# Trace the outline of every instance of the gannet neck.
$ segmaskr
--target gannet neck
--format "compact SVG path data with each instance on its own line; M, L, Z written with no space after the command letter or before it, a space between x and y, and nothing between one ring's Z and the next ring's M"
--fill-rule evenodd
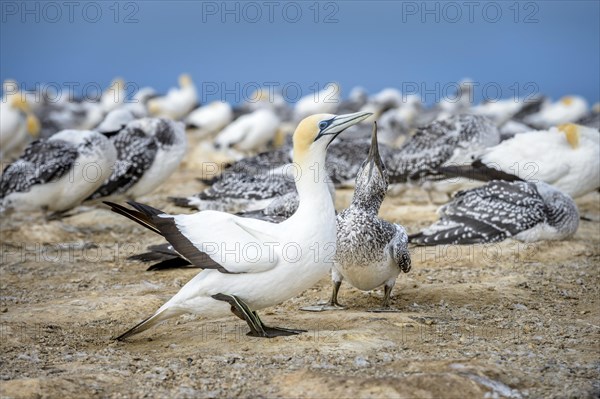
M299 198L299 205L297 213L305 214L305 212L314 213L317 209L335 215L332 199L327 184L328 177L325 166L325 151L318 148L299 156L294 151L294 164L296 168L296 186Z

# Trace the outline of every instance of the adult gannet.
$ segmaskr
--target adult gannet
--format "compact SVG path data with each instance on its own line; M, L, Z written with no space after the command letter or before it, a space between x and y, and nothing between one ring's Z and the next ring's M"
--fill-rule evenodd
M147 103L150 99L157 95L153 88L145 87L138 91L130 101L111 111L106 115L102 121L94 130L109 136L117 133L123 129L129 122L148 116Z
M379 119L382 114L391 109L401 106L403 98L401 92L394 88L384 88L379 92L369 97L364 105L362 106L361 111L374 113L372 117L366 120L363 124L371 124L375 120Z
M110 138L117 151L117 161L111 169L112 173L106 178L104 182L89 198L92 199L119 194L134 198L144 195L152 191L168 178L175 171L185 154L187 143L183 123L161 118L142 118L128 123L124 129Z
M184 74L179 77L179 88L171 88L165 96L153 98L148 101L148 109L150 114L154 116L165 116L177 120L181 119L197 106L198 98L196 88L189 74Z
M331 266L325 255L326 249L335 249L336 231L334 206L325 180L325 158L327 147L342 131L368 117L368 112L341 115L319 114L305 118L298 126L294 134L294 160L303 172L296 183L301 202L295 214L287 220L278 224L240 217L216 211L204 211L189 215L169 215L148 206L132 202L133 210L110 202L111 209L164 236L178 253L195 265L205 269L185 285L178 293L151 316L117 338L123 339L143 331L169 318L186 313L195 313L209 318L222 317L230 311L247 322L250 328L250 335L262 337L297 334L303 331L268 327L263 324L255 311L279 304L309 288L326 275ZM317 248L321 251L319 256L314 256ZM231 256L232 247L238 256Z
M0 208L28 211L33 210L65 211L75 206L96 190L109 175L116 159L116 151L109 139L97 132L73 130L65 130L54 135L48 139L40 139L31 143L19 158L5 169L0 180Z
M520 181L510 182L497 180L490 182L484 186L456 193L453 200L437 210L441 219L421 232L410 236L410 242L419 245L449 245L499 242L511 238L525 242L534 242L544 240L562 240L574 235L579 225L579 213L573 200L567 195L555 188L543 182L528 182Z
M190 113L185 119L186 126L190 128L196 129L196 134L200 137L204 137L218 132L230 123L233 119L233 111L229 103L221 101L215 101L200 107Z
M526 123L539 129L544 129L561 124L570 123L575 122L586 114L588 110L588 104L586 100L579 96L567 96L554 103L546 103L538 113L532 114L527 116L522 120Z
M381 310L389 310L390 295L400 271L407 273L411 267L411 261L407 246L408 237L403 226L382 220L377 216L387 191L388 185L387 172L378 151L377 136L377 126L373 125L372 142L367 159L363 163L356 177L356 188L350 206L337 215L337 248L332 269L333 291L330 301L325 305L303 308L303 310L317 311L340 308L337 298L339 289L344 279L359 290L368 291L384 285L384 297Z
M486 181L494 179L540 181L551 184L574 199L600 187L600 132L596 129L573 124L565 124L545 131L535 131L516 135L512 138L486 150L469 165L444 167L440 171L450 176L459 176Z
M600 103L596 103L589 112L577 121L576 124L594 128L600 130Z
M4 95L0 103L0 159L3 159L21 151L26 144L29 137L37 137L40 130L40 123L36 116L32 113L26 100L20 93L8 94L5 89Z
M331 113L336 111L340 104L341 100L340 86L336 83L328 83L323 90L309 94L300 98L294 107L294 115L297 120L299 120L309 115L317 113Z
M262 149L270 142L274 139L280 124L280 119L272 109L264 108L255 111L249 114L243 115L230 124L217 135L214 144L215 148L226 150L231 149L243 152L250 152Z

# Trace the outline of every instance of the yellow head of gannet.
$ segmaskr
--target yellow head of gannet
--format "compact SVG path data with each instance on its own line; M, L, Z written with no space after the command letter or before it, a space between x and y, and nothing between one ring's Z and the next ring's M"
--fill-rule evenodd
M352 125L356 124L372 115L370 112L359 112L355 113L342 115L324 114L316 114L303 119L299 124L293 136L294 158L294 162L301 162L309 156L313 154L319 153L324 155L327 147L339 134Z
M578 126L576 124L569 123L558 126L559 131L565 134L567 141L573 149L577 149L579 145L580 135Z
M183 74L179 76L178 81L180 88L185 88L193 86L193 82L191 76L188 74Z
M569 96L565 96L559 101L563 104L567 106L568 106L572 105L573 101L573 98Z
M11 102L12 107L21 111L26 115L26 124L28 133L35 138L39 135L41 127L40 123L37 117L33 114L29 105L27 102L23 93L18 93L12 97Z

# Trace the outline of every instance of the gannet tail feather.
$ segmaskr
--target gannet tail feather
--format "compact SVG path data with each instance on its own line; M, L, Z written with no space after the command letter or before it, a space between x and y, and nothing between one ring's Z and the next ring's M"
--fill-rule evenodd
M114 339L114 340L121 341L131 336L135 335L144 331L178 314L167 309L160 310L155 314L139 323L124 333Z
M438 172L448 177L462 177L486 182L494 180L515 181L522 181L522 179L514 175L492 167L488 166L479 160L475 160L471 165L447 166L438 169Z
M185 197L168 197L167 199L175 205L179 207L190 208L195 208L194 206L190 204L190 199Z
M118 204L111 202L107 201L103 201L106 205L110 206L112 211L126 217L151 230L160 235L163 235L160 231L156 226L151 217L142 212L130 209Z

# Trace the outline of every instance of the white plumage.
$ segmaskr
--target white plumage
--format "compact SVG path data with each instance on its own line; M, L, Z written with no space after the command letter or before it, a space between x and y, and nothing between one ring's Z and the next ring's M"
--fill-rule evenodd
M280 124L280 120L274 111L268 108L259 109L249 114L243 115L230 124L218 134L215 140L215 147L223 149L232 149L244 152L255 151L264 147L270 141L274 139Z
M201 137L207 136L220 131L232 121L233 117L233 112L229 103L220 101L214 101L191 112L185 119L186 125L197 130L197 134Z
M600 132L592 128L571 124L567 124L544 131L540 131L518 134L514 137L486 150L479 160L488 167L496 169L529 181L542 181L552 185L574 198L581 196L600 187Z
M536 127L543 129L562 124L574 122L585 116L588 110L588 104L586 100L579 96L567 96L554 103L546 103L539 112L528 116L524 118L524 122Z
M297 120L301 119L309 115L319 113L331 113L335 112L340 103L341 99L340 86L335 83L330 83L325 86L325 88L319 92L311 93L299 99L294 108L294 115Z
M154 116L165 116L173 119L178 120L184 117L197 105L198 99L196 88L190 76L185 74L179 77L179 88L171 88L165 96L153 98L148 101L148 109L150 114Z

